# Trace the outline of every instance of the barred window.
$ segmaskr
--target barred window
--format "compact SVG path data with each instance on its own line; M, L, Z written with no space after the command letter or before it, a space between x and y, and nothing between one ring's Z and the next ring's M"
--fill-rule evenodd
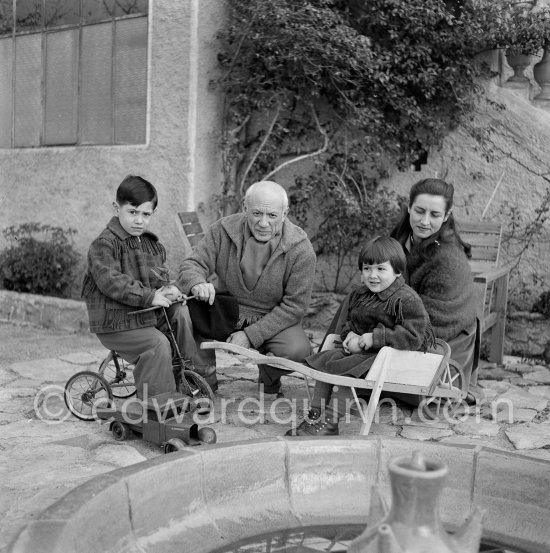
M146 134L148 0L0 0L0 138L0 148L18 148L73 145L116 145L145 143Z

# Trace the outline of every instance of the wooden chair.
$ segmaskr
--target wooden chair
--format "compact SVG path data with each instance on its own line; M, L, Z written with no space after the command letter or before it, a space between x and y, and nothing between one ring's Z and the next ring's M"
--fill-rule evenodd
M486 331L491 330L489 358L490 362L503 363L509 271L510 267L499 267L502 227L500 223L479 221L457 221L458 230L461 237L472 246L472 256L470 263L478 296L478 315L481 337Z
M307 365L279 357L264 355L255 350L224 342L203 342L200 348L223 350L243 356L257 364L268 364L303 376L306 381L310 378L334 385L349 387L363 422L360 433L367 436L371 427L382 391L419 396L425 396L419 408L427 419L433 419L443 415L452 416L455 408L459 407L467 391L462 388L463 379L461 369L450 358L450 348L446 342L438 339L436 347L426 353L415 351L403 351L388 347L381 348L370 370L364 378L334 375L316 370ZM323 345L323 350L332 348L341 337L332 334L326 336ZM364 400L360 400L356 390L371 390L370 397L366 406Z
M190 247L191 248L195 246L204 236L204 232L200 223L197 212L193 211L188 212L177 212L176 217L178 225Z

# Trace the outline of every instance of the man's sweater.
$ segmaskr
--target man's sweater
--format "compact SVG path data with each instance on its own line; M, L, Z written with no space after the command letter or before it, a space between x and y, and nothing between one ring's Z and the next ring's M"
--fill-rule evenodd
M213 273L217 275L220 289L228 291L238 299L241 321L249 325L244 329L253 347L257 347L283 330L300 322L303 318L308 307L315 274L316 257L310 242L303 230L286 219L283 224L281 239L266 265L261 276L253 289L249 291L244 282L242 272L239 266L243 250L245 215L241 212L218 220L207 231L204 238L183 262L180 269L177 284L184 293L189 293L193 286L206 281Z

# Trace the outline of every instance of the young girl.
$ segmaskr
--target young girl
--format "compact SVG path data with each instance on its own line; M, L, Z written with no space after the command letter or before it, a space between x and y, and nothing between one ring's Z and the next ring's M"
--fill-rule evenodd
M434 344L435 340L428 315L419 296L406 284L402 275L406 267L405 255L399 241L389 237L376 237L365 246L360 253L358 261L362 286L350 293L343 304L341 312L345 320L340 332L343 342L340 348L320 352L306 358L305 362L315 369L332 374L361 377L368 372L380 348L387 346L402 350L425 350ZM296 435L314 435L321 436L338 434L338 421L342 414L342 401L329 404L332 394L332 385L317 381L308 417L296 428ZM325 405L330 405L323 414L323 410ZM286 435L294 435L291 429Z

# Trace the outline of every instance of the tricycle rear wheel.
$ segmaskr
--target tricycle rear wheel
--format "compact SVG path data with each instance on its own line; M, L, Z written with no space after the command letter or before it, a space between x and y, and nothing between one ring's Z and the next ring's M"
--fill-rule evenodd
M64 397L65 403L70 412L79 419L88 421L97 419L96 410L99 407L107 407L111 406L113 399L112 391L107 381L100 375L92 371L82 371L75 374L67 381L64 392Z
M98 373L108 381L111 387L114 397L121 398L125 398L133 396L136 392L133 374L134 365L126 361L114 351L110 351L99 367Z

